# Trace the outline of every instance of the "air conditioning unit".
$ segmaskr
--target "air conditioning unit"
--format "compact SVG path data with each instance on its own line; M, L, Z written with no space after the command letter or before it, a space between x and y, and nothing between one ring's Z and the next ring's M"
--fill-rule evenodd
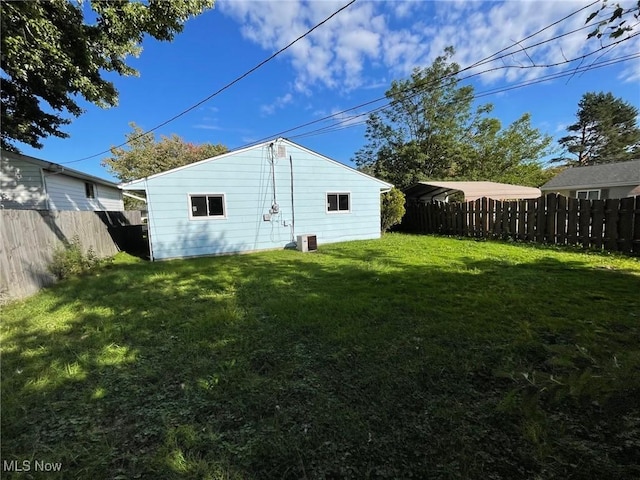
M302 252L308 252L317 250L317 236L308 234L306 235L297 235L297 249Z

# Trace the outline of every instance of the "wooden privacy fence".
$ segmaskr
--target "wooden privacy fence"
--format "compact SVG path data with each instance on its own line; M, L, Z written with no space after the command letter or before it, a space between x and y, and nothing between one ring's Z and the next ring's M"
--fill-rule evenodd
M399 230L416 233L430 233L463 236L510 239L561 245L580 245L584 247L640 255L640 196L619 199L591 200L568 198L555 193L536 199L513 201L501 201L484 198L464 203L443 203L409 204Z
M24 297L34 293L44 286L52 284L54 280L48 269L54 251L71 242L77 235L85 253L90 247L99 258L115 255L119 250L114 232L120 226L141 222L140 211L110 212L72 211L5 210L0 210L0 300L5 300Z

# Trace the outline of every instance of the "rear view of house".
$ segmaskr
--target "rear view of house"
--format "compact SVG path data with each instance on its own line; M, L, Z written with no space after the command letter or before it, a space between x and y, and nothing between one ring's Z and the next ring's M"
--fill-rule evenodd
M567 197L593 200L622 198L640 195L640 159L638 160L569 168L563 171L540 188L544 194L551 193L558 193Z
M81 211L124 211L122 193L115 183L65 167L61 165L20 154L2 150L0 166L0 208L7 209L32 210Z
M380 234L380 193L391 189L390 185L287 140L279 139L218 156L121 185L124 190L145 192L147 200L151 259L163 259L255 251L295 246L299 235L311 235L316 237L318 244L349 240L378 238Z

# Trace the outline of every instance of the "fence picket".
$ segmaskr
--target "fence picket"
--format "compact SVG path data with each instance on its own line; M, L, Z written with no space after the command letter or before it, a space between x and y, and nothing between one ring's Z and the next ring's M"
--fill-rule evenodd
M101 258L114 255L118 250L111 231L113 227L130 223L140 223L140 212L48 211L26 210L0 210L0 299L21 298L36 292L41 288L52 283L53 279L48 270L54 250L71 242L75 236L79 237L82 248L86 251L91 248L97 256Z
M509 238L543 243L577 245L627 253L640 254L640 196L621 199L595 200L568 198L553 193L544 197L522 201L499 201L485 198L456 204L410 204L399 230L420 233L435 233L473 237ZM9 231L5 236L13 235Z
M602 249L603 241L604 234L603 230L604 224L604 216L605 200L594 200L592 205L591 214L592 218L590 238L591 243L595 248Z
M566 243L567 233L567 197L559 195L557 199L556 222L556 243L563 245Z
M625 253L631 253L633 245L633 227L634 221L633 216L635 212L634 204L636 200L632 197L628 197L620 200L620 204L618 228L619 237L618 240L618 250Z

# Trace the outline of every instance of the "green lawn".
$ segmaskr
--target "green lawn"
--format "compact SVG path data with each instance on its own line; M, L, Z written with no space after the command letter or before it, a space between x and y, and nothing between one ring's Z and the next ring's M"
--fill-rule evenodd
M12 460L32 468L28 473L3 473L1 478L120 479L206 478L217 479L425 478L430 479L628 479L640 477L640 262L635 259L522 245L391 234L380 240L322 246L318 253L278 251L248 255L149 263L124 255L92 275L66 281L27 300L2 308L2 467ZM35 461L62 462L59 475L35 471Z

